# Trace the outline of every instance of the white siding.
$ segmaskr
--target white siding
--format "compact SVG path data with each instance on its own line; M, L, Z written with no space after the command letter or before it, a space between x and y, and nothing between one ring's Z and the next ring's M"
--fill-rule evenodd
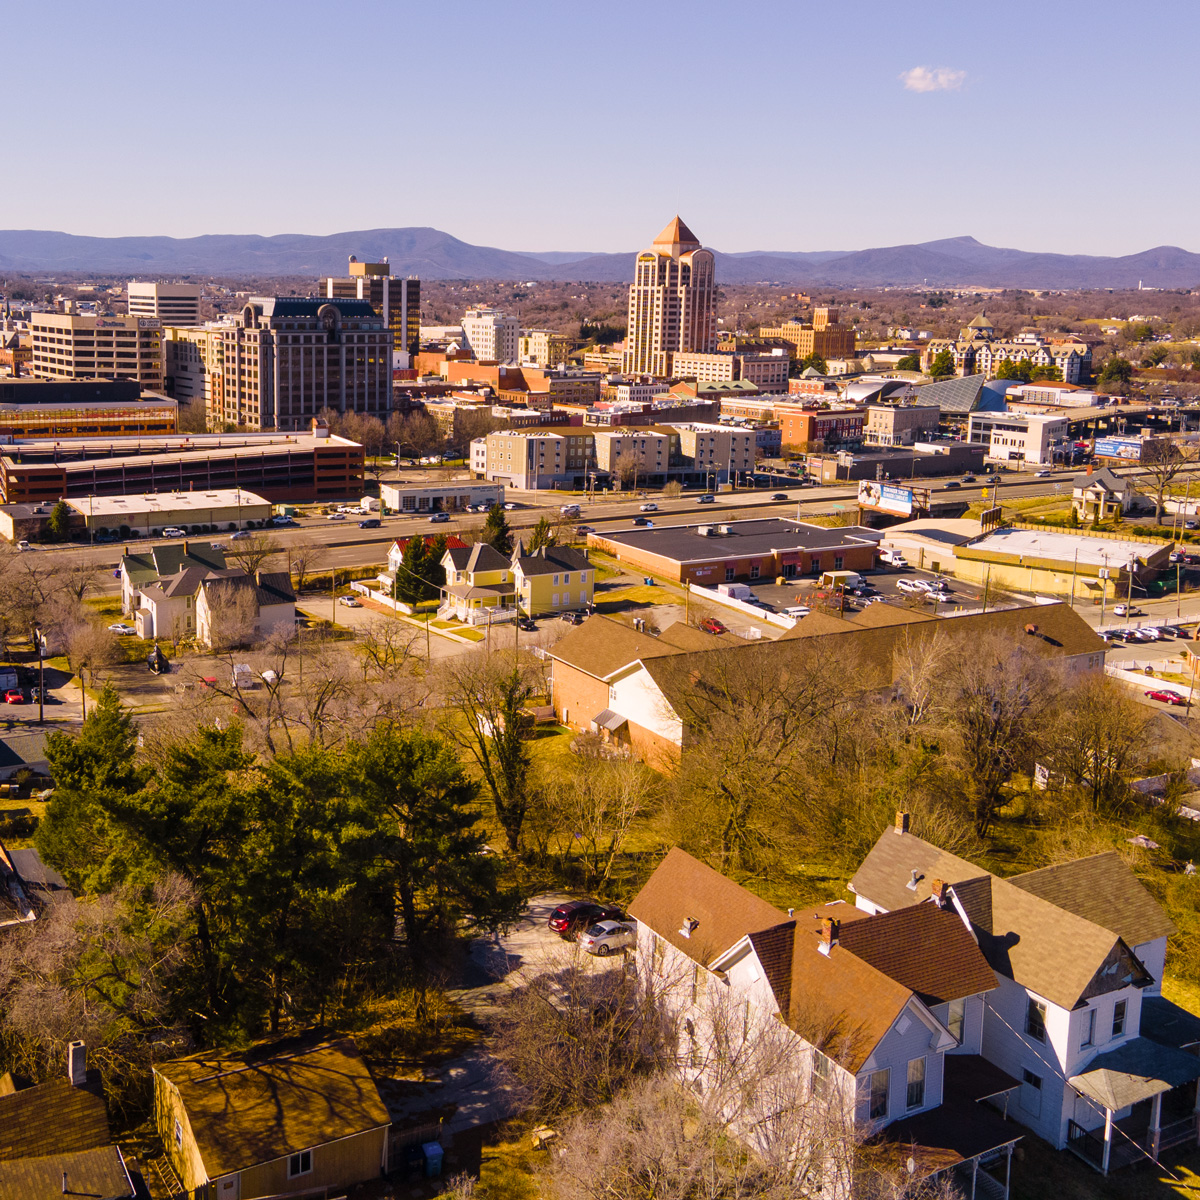
M681 719L676 715L652 678L642 667L637 671L613 683L610 688L610 707L633 723L677 745L682 745L683 725Z
M1167 942L1166 936L1153 941L1141 944L1133 948L1133 952L1146 968L1155 981L1151 986L1145 989L1148 994L1155 995L1161 995L1161 982L1164 973Z
M855 1120L863 1124L869 1123L869 1075L886 1067L891 1071L887 1117L879 1126L939 1105L942 1097L943 1069L942 1055L936 1048L943 1034L933 1030L917 1012L917 1003L911 1000L897 1021L877 1046L858 1074L858 1101ZM908 1062L923 1056L926 1061L925 1096L923 1106L908 1111L906 1103Z

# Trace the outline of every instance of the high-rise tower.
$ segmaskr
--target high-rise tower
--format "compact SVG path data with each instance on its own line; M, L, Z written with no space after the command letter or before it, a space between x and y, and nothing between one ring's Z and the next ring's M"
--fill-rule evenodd
M630 289L627 339L622 366L626 373L665 377L671 372L671 356L677 351L712 352L716 344L716 309L714 259L677 215L656 238L652 246L638 254L635 265L635 280Z

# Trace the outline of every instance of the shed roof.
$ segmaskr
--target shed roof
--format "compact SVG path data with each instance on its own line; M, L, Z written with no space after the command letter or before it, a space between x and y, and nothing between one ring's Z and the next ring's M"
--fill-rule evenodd
M348 1038L299 1049L289 1049L286 1044L259 1048L240 1054L203 1053L159 1065L154 1069L178 1088L207 1174L212 1178L387 1125L390 1118L371 1074L352 1039Z
M1084 1071L1071 1077L1068 1082L1078 1091L1103 1107L1115 1111L1137 1103L1200 1077L1200 1057L1138 1036L1113 1051L1096 1055Z

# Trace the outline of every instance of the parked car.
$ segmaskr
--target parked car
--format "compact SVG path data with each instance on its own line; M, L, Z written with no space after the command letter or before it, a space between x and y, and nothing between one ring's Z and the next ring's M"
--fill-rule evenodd
M378 518L369 518L359 522L359 528L366 529L378 528L381 527L381 520Z
M251 535L252 531L248 530L235 531L231 536L231 540L241 540L248 539Z
M644 503L639 506L639 511L644 512L654 512L658 511L657 503L649 502L648 503Z
M338 511L327 515L326 519L330 521L344 521L346 517L345 513Z
M559 906L553 910L548 919L548 928L566 939L572 939L582 930L586 930L600 921L608 920L621 921L626 918L619 908L599 904L589 900L574 900Z
M518 628L523 631L535 631L537 627L534 621L526 616L518 620Z
M898 590L910 594L917 594L926 592L930 589L927 581L922 580L900 579L897 583Z
M565 611L560 614L560 619L564 622L571 625L577 625L582 624L584 618L582 614L572 611Z
M1186 698L1180 694L1168 689L1153 689L1145 692L1147 697L1163 703L1175 706L1185 706L1187 702Z
M447 512L436 512L429 517L429 521L432 523L440 523L449 522L451 519L451 515Z
M222 542L210 542L210 547L215 550L219 550L223 551L227 549L226 543Z
M698 503L703 504L708 504L715 503L715 495L711 493L704 493L698 497Z
M339 603L347 607L354 608L359 608L363 607L361 602L355 595L344 595L339 598Z
M162 536L170 538L186 536L186 530L178 527L167 527L162 530Z
M18 689L10 689L5 692L4 699L6 704L20 705L25 703L24 693Z
M790 618L799 619L810 614L811 610L808 606L798 605L788 607L784 609L782 615Z
M598 956L607 956L615 950L633 948L636 943L636 925L631 921L604 920L591 925L578 939L579 944L586 952Z
M771 498L774 501L784 501L789 499L788 493L774 493Z
M136 628L124 622L118 622L108 626L108 631L121 636L130 636L136 634Z
M32 549L30 542L26 539L19 539L16 544L17 551L28 551Z
M1143 611L1139 609L1134 605L1123 603L1115 605L1113 611L1116 616L1138 616L1145 615Z
M714 617L706 617L700 621L699 628L704 632L715 635L723 634L727 632L727 628L721 621Z
M880 552L880 562L885 565L901 568L906 567L908 564L901 551L894 549L885 549Z

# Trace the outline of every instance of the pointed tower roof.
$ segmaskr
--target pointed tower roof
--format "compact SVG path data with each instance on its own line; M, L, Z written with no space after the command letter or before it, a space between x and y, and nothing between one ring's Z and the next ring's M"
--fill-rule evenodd
M677 214L655 239L653 244L655 248L664 249L669 248L669 252L676 256L682 251L698 249L702 245Z

